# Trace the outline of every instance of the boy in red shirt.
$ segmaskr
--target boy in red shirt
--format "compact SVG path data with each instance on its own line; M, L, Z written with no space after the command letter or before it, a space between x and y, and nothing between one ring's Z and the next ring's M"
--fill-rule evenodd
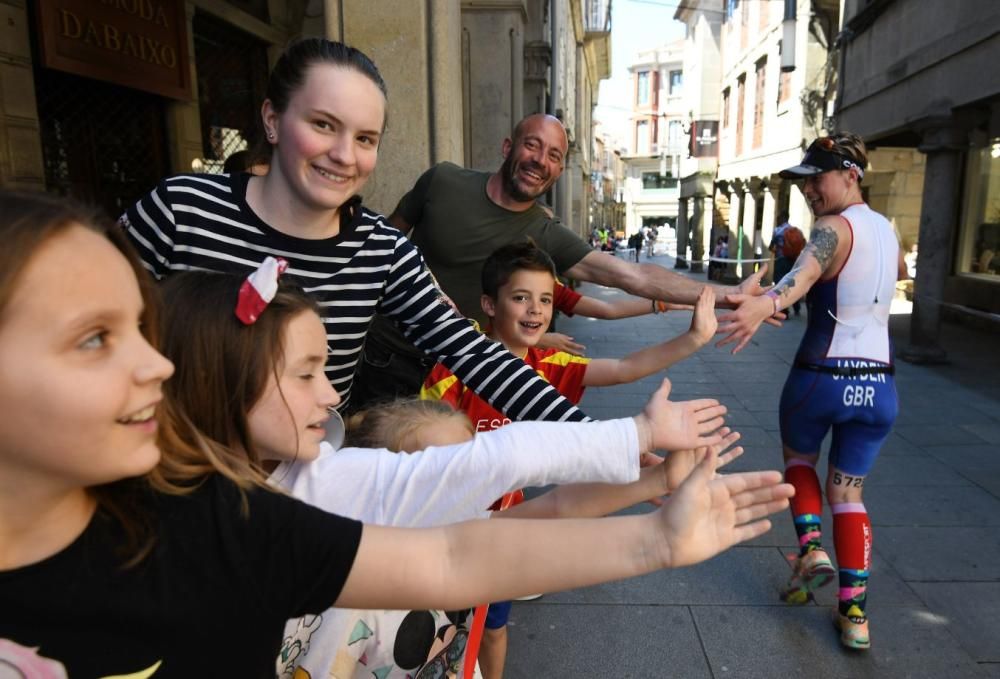
M620 359L590 359L555 349L541 349L536 346L549 327L557 289L555 266L549 255L530 242L507 245L494 252L485 262L482 273L482 308L491 321L486 334L523 360L561 394L575 404L581 399L586 386L602 386L629 383L658 372L694 353L714 336L717 327L714 290L706 285L696 304L690 329L681 336L634 352ZM421 399L444 400L467 414L476 431L489 431L511 422L468 388L440 362L430 372L421 391ZM502 676L507 644L506 626L511 603L501 602L490 605L479 658L485 679ZM492 509L504 509L522 501L523 492L506 494Z

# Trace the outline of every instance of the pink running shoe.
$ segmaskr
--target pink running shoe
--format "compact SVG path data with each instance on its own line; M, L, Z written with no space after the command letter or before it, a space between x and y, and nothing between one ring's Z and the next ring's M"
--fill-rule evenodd
M830 583L835 576L836 572L827 553L821 549L816 549L796 559L793 568L793 572L786 587L781 594L781 599L789 604L802 605L813 599L812 592Z
M871 645L870 640L868 617L856 606L851 606L846 615L841 615L836 605L833 610L833 619L834 625L840 633L840 638L842 645L850 649L861 650L869 649Z

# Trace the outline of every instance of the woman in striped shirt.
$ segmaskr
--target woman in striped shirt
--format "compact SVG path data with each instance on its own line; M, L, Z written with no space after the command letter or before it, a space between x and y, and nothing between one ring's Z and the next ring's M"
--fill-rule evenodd
M513 419L581 420L587 417L542 380L527 365L481 334L444 302L417 249L381 216L363 207L359 193L374 169L386 119L386 86L374 64L359 50L320 38L309 38L290 44L274 67L261 111L269 163L266 175L179 175L166 179L119 218L146 266L158 279L188 269L249 273L268 255L287 259L290 273L321 305L330 354L325 373L347 404L355 368L371 319L377 311L394 318L414 344L445 365L486 400Z

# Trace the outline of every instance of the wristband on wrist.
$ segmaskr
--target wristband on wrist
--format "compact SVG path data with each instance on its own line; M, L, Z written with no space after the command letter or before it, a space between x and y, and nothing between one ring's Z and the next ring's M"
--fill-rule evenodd
M659 312L656 300L652 300L651 303L651 309L652 309L651 313L656 314L660 313Z
M779 299L779 294L772 289L767 291L764 295L772 299L774 306L774 313L777 314L781 309Z

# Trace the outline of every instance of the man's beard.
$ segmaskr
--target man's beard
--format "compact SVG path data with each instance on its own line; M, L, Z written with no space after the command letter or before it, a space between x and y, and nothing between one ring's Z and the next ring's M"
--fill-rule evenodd
M510 155L504 161L500 170L500 174L504 191L517 202L524 202L533 201L546 193L551 186L552 181L545 181L539 191L535 193L530 193L522 189L515 178L520 165L516 166ZM538 169L538 174L543 175L545 174Z

